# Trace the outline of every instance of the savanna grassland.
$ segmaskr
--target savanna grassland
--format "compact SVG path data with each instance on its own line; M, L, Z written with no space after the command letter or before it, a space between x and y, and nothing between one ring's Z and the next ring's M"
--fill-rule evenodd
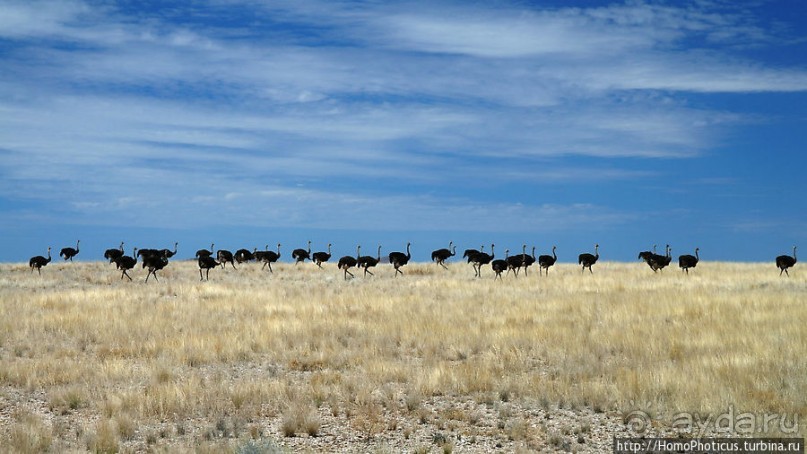
M784 415L788 426L752 427L751 435L789 435L794 422L803 438L807 421L807 273L795 266L788 277L780 277L774 265L702 262L687 276L672 267L655 274L643 263L597 263L592 275L566 263L554 266L546 277L531 268L529 276L494 281L489 266L477 280L469 264L452 262L447 271L432 264L407 264L404 277L394 278L391 265L379 265L371 276L344 281L335 266L276 264L272 275L257 264L210 271L210 281L200 282L196 261L173 261L146 285L144 269L132 270L133 282L122 280L112 264L97 262L54 263L37 275L24 264L0 264L0 444L18 452L122 451L269 452L297 451L418 452L468 452L554 450L597 452L610 449L612 436L641 432L668 434L683 432L676 414Z

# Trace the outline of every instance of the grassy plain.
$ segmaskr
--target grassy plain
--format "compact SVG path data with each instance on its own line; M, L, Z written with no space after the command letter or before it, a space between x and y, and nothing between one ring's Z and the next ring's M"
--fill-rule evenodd
M121 280L113 265L98 262L54 263L37 275L24 264L0 264L0 443L18 452L65 451L166 451L253 452L310 449L316 451L486 451L490 449L596 451L624 428L624 417L637 411L649 418L651 430L666 430L680 413L780 415L804 437L807 421L807 275L798 266L781 279L774 265L702 262L687 276L671 268L655 274L642 263L598 263L592 276L569 264L559 264L541 278L533 268L528 276L494 281L489 266L477 280L469 264L452 263L447 271L432 264L407 264L404 277L395 278L390 265L378 265L375 276L344 281L333 263L321 270L312 265L277 264L272 275L255 263L211 272L209 281L201 283L195 261L175 261L158 274L160 281L144 284L145 270L129 272L136 281ZM753 435L780 435L775 424Z

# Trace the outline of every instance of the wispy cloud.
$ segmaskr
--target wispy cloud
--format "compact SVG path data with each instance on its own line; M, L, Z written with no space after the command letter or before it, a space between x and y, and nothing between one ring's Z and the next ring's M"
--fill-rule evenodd
M0 112L4 115L1 195L53 202L75 213L142 222L187 219L211 212L255 212L257 207L270 215L249 214L250 222L308 222L312 216L296 213L302 205L313 207L327 225L349 227L347 219L364 218L384 229L395 212L414 212L412 229L431 219L443 220L433 224L456 229L471 225L492 229L499 224L479 218L527 219L537 221L551 215L564 227L586 218L619 223L632 218L626 211L585 203L518 205L496 197L475 203L473 180L484 173L487 187L507 184L511 178L570 184L592 168L575 163L577 157L611 160L596 182L652 177L652 173L632 165L634 159L691 159L723 140L723 131L745 120L742 115L689 102L685 95L807 90L805 67L770 67L736 49L776 44L778 38L766 32L740 11L725 12L696 2L684 7L634 2L597 8L560 8L490 7L457 3L401 4L303 1L287 2L209 2L216 15L193 14L199 6L178 4L136 15L111 5L71 2L8 2L0 19L0 39L4 40L0 78ZM434 195L449 187L467 187L470 195L456 199ZM217 13L255 16L252 22L216 20ZM551 164L536 170L536 162Z

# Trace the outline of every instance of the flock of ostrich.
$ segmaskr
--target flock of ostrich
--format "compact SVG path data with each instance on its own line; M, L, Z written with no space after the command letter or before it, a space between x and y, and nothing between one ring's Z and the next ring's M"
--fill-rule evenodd
M490 244L490 255L484 251L484 245L478 249L466 249L461 257L473 266L475 278L481 277L482 266L490 265L494 273L494 280L502 278L502 273L518 275L521 269L527 276L528 268L537 262L539 266L539 276L543 270L548 277L548 271L557 261L556 246L552 246L552 255L541 255L536 258L534 245L530 254L526 253L527 245L523 244L521 253L512 255L506 250L504 259L495 259L495 244ZM269 250L268 244L263 251L240 249L234 253L224 249L215 250L212 243L209 249L199 249L195 255L199 268L200 280L209 279L209 270L219 267L225 268L228 263L235 269L236 262L240 264L253 261L261 263L272 272L272 264L281 258L281 244L278 242L276 251ZM152 276L157 280L157 272L167 266L170 260L177 252L178 242L174 244L174 249L160 249L134 248L131 256L125 255L123 241L119 247L105 250L104 257L121 271L121 278L132 279L128 272L140 262L143 269L148 269L145 282ZM382 262L380 244L376 256L362 256L360 244L354 256L347 255L340 258L337 263L338 269L343 271L345 280L355 277L350 268L364 269L364 277L375 274L370 270ZM322 264L330 260L332 244L328 244L327 251L311 252L311 241L308 241L307 249L299 248L293 250L291 256L296 265L309 260L322 269ZM658 254L654 244L653 250L641 251L637 257L644 262L656 273L672 263L671 247L666 245L665 255ZM407 243L405 252L390 252L387 257L395 272L395 277L404 274L401 268L411 260L411 243ZM456 248L452 240L447 248L435 250L431 254L431 259L436 265L447 269L445 262L456 254ZM595 244L594 253L580 253L577 259L583 273L587 269L593 274L592 268L599 260L599 244ZM783 255L776 257L775 263L781 274L789 276L788 269L797 264L796 246L793 246L793 256ZM699 248L695 248L695 255L679 255L678 262L680 269L688 275L691 268L695 268L699 261ZM35 268L41 276L41 268L51 262L51 246L46 256L34 256L28 261L32 273ZM65 247L58 254L66 261L71 261L80 251L78 240L75 248Z

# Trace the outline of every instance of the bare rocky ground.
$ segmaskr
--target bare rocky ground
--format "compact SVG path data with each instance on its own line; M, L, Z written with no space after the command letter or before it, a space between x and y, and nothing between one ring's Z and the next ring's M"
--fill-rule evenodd
M589 408L559 408L555 403L522 401L509 395L451 396L436 396L413 400L406 397L401 384L390 384L372 394L366 402L343 403L325 396L318 408L303 411L298 414L267 409L239 414L223 414L219 417L150 422L144 425L127 428L112 427L111 445L106 446L98 423L101 418L97 409L79 405L76 409L55 408L43 391L27 391L7 386L0 389L0 424L3 440L9 440L20 420L36 420L41 426L38 432L47 438L42 444L28 443L36 453L41 446L52 452L225 452L248 453L279 452L445 452L561 452L592 453L611 452L613 437L637 436L632 427L623 420L623 415L613 411L595 411ZM675 436L673 431L651 427L643 432L645 436ZM259 380L263 367L241 367L236 374L255 374ZM287 371L303 382L309 378L307 372Z

